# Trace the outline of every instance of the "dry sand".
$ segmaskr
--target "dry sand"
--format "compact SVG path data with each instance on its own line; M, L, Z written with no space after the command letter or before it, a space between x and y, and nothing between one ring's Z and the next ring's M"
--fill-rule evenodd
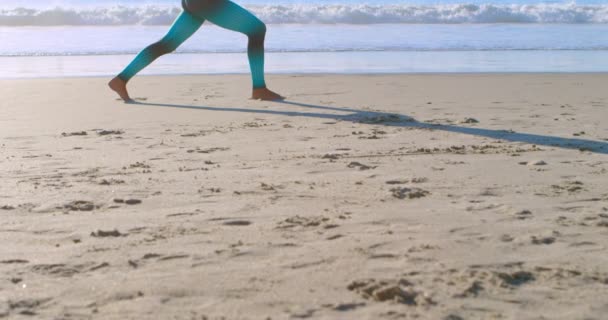
M247 100L249 79L247 75L217 76L139 77L129 87L140 104L123 104L104 86L108 78L0 80L0 242L0 318L21 319L606 319L608 311L608 74L457 74L451 75L296 75L270 76L271 88L289 97L287 104Z

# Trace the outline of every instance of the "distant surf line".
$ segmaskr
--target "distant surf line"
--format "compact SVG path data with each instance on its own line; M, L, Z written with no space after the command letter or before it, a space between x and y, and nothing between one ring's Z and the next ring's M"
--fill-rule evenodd
M438 4L434 5L410 4L367 5L359 4L290 4L268 5L251 5L245 6L268 24L380 24L389 23L412 24L468 24L491 23L549 23L572 24L601 24L608 23L608 4L581 5L574 3L528 4L492 4ZM0 9L0 26L104 26L127 25L170 25L182 9L176 5L141 5L135 6L113 5L115 6L75 8L71 7L33 8L20 7L8 9Z

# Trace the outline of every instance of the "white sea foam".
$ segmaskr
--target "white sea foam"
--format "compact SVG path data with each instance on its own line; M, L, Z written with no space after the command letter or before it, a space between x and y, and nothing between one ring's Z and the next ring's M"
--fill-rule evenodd
M374 24L387 23L410 24L514 23L552 23L573 24L608 23L608 4L584 5L571 4L520 4L508 5L486 4L479 5L471 4L415 5L406 4L400 5L301 5L297 4L275 5L251 5L246 7L268 24ZM56 7L51 9L20 8L0 9L0 26L47 26L70 25L170 25L182 9L176 6L142 5L138 6L87 7L77 8Z

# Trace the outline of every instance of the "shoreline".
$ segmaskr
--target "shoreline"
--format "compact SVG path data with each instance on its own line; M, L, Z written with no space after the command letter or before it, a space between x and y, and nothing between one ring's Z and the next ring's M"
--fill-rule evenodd
M459 72L387 72L365 73L333 73L327 72L309 73L279 72L271 73L267 71L266 75L279 77L282 76L314 77L318 76L355 77L364 77L369 76L373 77L390 76L471 76L480 75L495 76L540 75L562 75L566 76L587 75L596 75L600 76L607 75L608 71L580 71L564 72L560 71L552 72L538 72L534 71L526 72L519 71L509 72ZM137 75L133 78L161 78L184 77L212 77L241 76L248 77L251 75L247 72L236 72L234 73L212 73L208 74L192 73L168 74L143 74ZM114 75L100 75L80 76L77 75L73 76L55 76L31 78L4 78L0 77L0 81L37 81L71 79L111 79Z
M289 74L293 73L312 74L324 73L335 74L352 74L371 73L375 74L426 73L520 73L553 72L608 72L608 51L393 51L345 52L267 53L265 70L269 74ZM104 55L100 56L50 56L28 57L0 57L0 78L25 78L75 76L93 76L106 75L119 72L130 62L134 55ZM234 74L249 73L249 68L245 53L225 54L210 53L200 54L185 53L163 56L143 71L141 75L212 74Z

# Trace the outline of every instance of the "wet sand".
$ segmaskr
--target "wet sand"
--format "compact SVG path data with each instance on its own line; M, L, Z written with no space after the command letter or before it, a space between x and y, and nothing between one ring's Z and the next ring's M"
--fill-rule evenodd
M268 77L270 88L288 97L285 103L248 100L249 79L247 75L136 77L129 87L138 104L122 104L106 87L104 78L16 80L0 80L0 218L0 318L22 319L602 319L608 312L608 104L608 74L416 74L408 75L278 75Z

